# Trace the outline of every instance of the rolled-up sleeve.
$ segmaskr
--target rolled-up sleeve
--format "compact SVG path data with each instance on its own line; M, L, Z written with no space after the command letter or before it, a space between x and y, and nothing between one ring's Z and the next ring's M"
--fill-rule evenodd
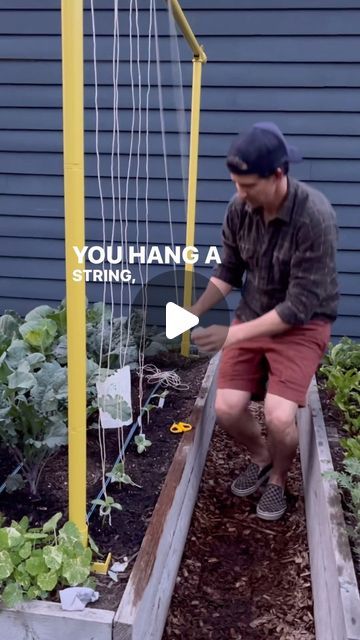
M242 288L242 280L245 269L245 264L240 255L238 247L236 233L237 221L233 203L230 203L223 225L222 232L222 246L221 263L214 267L212 275L231 285L236 288Z
M318 221L313 225L304 225L299 231L297 242L297 248L291 260L289 284L285 300L279 304L275 308L283 322L290 325L299 325L306 324L311 318L318 307L323 296L324 282L333 277L333 266L335 259L337 239L337 230L335 222L327 221Z

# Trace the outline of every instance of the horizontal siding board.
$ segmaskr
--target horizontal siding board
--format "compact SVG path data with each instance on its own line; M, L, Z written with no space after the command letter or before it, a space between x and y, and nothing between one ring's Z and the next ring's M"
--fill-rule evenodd
M2 237L46 238L51 239L64 239L64 219L25 218L15 218L2 216ZM150 222L148 232L148 241L154 244L165 243L171 245L171 236L170 225L157 225ZM102 246L103 226L102 220L91 220L86 222L85 229L86 243L90 245L96 244ZM129 221L127 225L128 238L137 238L137 229L139 242L146 243L146 222L137 223ZM173 222L172 227L177 244L185 244L185 226L183 222L179 223ZM211 244L216 243L220 237L220 230L217 224L207 226L206 237ZM114 244L121 244L121 226L117 218L114 228ZM105 225L105 237L109 245L112 235L113 222L108 220ZM125 220L122 225L125 232Z
M355 252L354 259L356 262L356 252L358 252L360 248L360 228L339 228L339 237L338 244L340 249L349 250Z
M26 269L24 269L24 258L20 257L6 256L0 254L0 272L2 277L17 278L38 278L59 280L63 280L65 276L65 271L64 252L61 253L62 257L32 258L27 259L26 264ZM359 309L360 301L360 296L352 295L349 294L342 298L344 301L340 312L346 315L355 313L354 308ZM201 269L203 267L202 275L206 274L209 278L211 274L211 268L206 268L204 264L204 259L208 249L208 245L200 247L199 243L195 244L199 248L200 258L199 263ZM350 269L356 275L360 273L360 265L353 262ZM338 265L341 260L342 256L348 252L345 251L338 251ZM121 265L116 265L112 266L107 264L107 268L122 269ZM349 269L343 270L339 264L339 273L347 273ZM97 268L97 266L88 264L86 268ZM199 266L195 265L195 274L197 273ZM145 272L145 265L141 267ZM162 248L161 243L156 243ZM169 241L167 246L171 246ZM172 269L172 265L168 268ZM35 252L32 252L33 257Z
M16 197L0 198L0 209L3 215L11 215L15 226L19 224L15 221L17 216L31 217L38 216L43 220L51 220L63 215L63 203L61 198L49 198L18 196ZM226 212L226 203L203 203L199 202L196 210L197 233L202 233L201 225L211 220L212 223L220 225ZM336 207L338 227L347 227L356 229L360 227L360 218L357 207L343 207ZM169 217L168 207L166 201L149 201L149 218L153 223L162 222L168 223ZM171 203L171 215L174 222L183 222L185 218L185 210L182 202ZM96 200L87 200L86 210L88 219L99 219L99 207ZM128 220L136 220L135 202L130 201L128 211ZM112 210L109 202L105 207L105 219L111 222L112 218ZM142 207L139 213L139 220L145 220L145 213Z
M299 147L305 159L317 158L328 159L360 159L360 146L358 137L350 136L321 136L293 136L289 135L288 142ZM0 151L19 152L33 152L34 148L39 152L47 152L51 153L62 152L63 141L61 132L47 131L42 134L35 131L0 131ZM207 156L224 158L234 136L215 134L209 134L200 138L199 157ZM151 155L164 155L161 134L149 132L149 151ZM166 133L166 149L167 155L179 155L180 139L178 133ZM100 132L99 137L99 153L109 155L112 147L112 132ZM95 133L88 132L85 136L85 153L94 153L96 149L95 140ZM124 132L120 139L122 153L128 153L130 149L131 137L129 133ZM146 138L144 132L141 136L140 153L145 154ZM135 133L133 140L133 154L137 153L137 134Z
M4 225L4 237L20 238L25 236L28 241L32 238L37 238L41 239L48 238L64 239L63 226L61 223L54 225L53 234L48 227L37 225L33 225L29 232L21 231L22 228L20 224L12 224L8 229L8 224L5 220ZM202 258L206 253L209 245L217 246L221 251L221 237L218 225L207 226L199 224L196 232L195 245L201 253ZM340 247L337 253L337 266L339 273L360 273L360 262L358 258L358 248L350 250L342 247L347 244L340 241ZM102 235L101 231L102 223L99 221L92 221L92 224L86 223L86 242L89 246L102 244ZM160 245L164 242L169 246L171 246L170 232L163 234L163 241L158 240L156 231L150 230L149 237L149 243ZM4 275L12 275L13 263L11 255L5 258L1 258L1 273ZM111 221L106 224L107 229L105 238L108 245L110 245L111 235ZM146 234L143 229L143 225L140 225L140 242L146 243ZM176 240L177 244L185 244L183 229ZM119 237L119 229L117 228L116 235L114 243L121 245L121 240ZM175 222L173 228L175 232L180 227ZM348 230L349 235L353 233L353 230ZM130 223L130 228L135 226ZM44 268L39 264L39 269ZM23 263L20 268L23 269Z
M10 237L64 239L64 222L63 218L53 219L48 219L32 217L22 217L2 216L2 238ZM218 223L198 225L196 229L196 246L218 245L221 243L221 230ZM360 246L360 228L339 228L338 246L340 250L357 251ZM170 225L155 224L151 217L148 232L148 241L154 244L161 243L171 244ZM102 220L86 220L85 238L88 244L101 244L103 229ZM137 226L135 221L128 221L128 238L136 238L138 229L139 242L145 243L146 239L146 222L139 222ZM185 244L185 226L183 222L172 222L174 236L177 244ZM115 227L114 242L119 244L121 240L121 226L117 216ZM107 220L105 226L105 238L110 241L113 225L112 220ZM123 232L125 227L125 222L123 222Z
M354 315L355 316L339 316L333 325L332 330L332 334L339 337L346 336L359 339L359 320L358 316Z
M64 241L57 238L53 238L51 244L47 239L39 238L0 238L0 256L5 257L5 256L21 258L31 258L35 259L46 258L64 259L65 252ZM196 268L202 273L212 267L202 266L208 251L208 246L199 248L199 266ZM165 245L170 245L170 242L159 242L156 244L162 249ZM136 246L136 242L130 243L129 241L129 245ZM162 267L159 265L160 273ZM154 270L154 265L150 265ZM178 244L181 244L180 239Z
M207 110L226 111L243 112L249 111L258 112L265 111L298 112L300 103L304 112L358 112L360 108L360 89L350 88L344 88L340 91L335 88L280 88L275 91L272 87L264 88L253 88L250 92L247 88L221 87L205 87L202 92L201 103ZM10 85L2 84L0 88L0 106L22 107L25 103L29 108L34 107L61 107L61 86L23 85ZM100 109L113 107L113 86L103 86L99 92L98 103ZM167 109L176 109L178 102L178 93L174 91L172 87L164 87L162 91L164 103ZM133 107L131 92L127 86L119 94L119 107L128 109ZM94 95L92 87L85 87L85 108L94 107ZM150 95L149 108L159 108L158 97L158 92L154 90ZM184 87L184 106L189 109L191 102L191 88ZM146 104L147 84L142 84L142 105ZM138 103L136 91L136 98L135 107Z
M339 273L339 285L341 293L348 295L353 295L360 296L360 278L358 274L350 273Z
M189 9L186 15L193 31L198 37L219 36L225 35L248 36L269 35L273 36L290 35L360 35L360 11L355 9L343 10L341 21L337 10L306 10L302 8L297 10L283 9L279 11L263 9L259 12L243 9L241 13L241 21L238 20L239 11L230 9L222 14L223 19L219 20L219 12L209 9L205 12L200 10ZM59 10L32 10L31 23L26 12L1 11L0 35L58 35L62 32ZM108 35L113 25L113 8L106 10L97 9L96 14L96 35ZM119 20L119 28L120 36L126 37L128 33L128 23L129 9L123 11L120 3ZM139 11L138 22L140 33L146 33L149 27L149 8ZM158 14L158 27L159 33L166 33L170 27L167 12L161 10ZM88 35L92 33L91 11L84 11L84 32Z
M359 4L358 0L222 0L220 10L218 0L198 0L196 5L198 9L205 12L210 9L219 9L219 11L226 9L251 9L255 11L259 9L329 9L335 8L340 11L343 9L354 8L358 8ZM60 0L1 0L1 9L24 9L33 10L46 8L47 9L60 9ZM181 5L184 10L191 10L194 6L194 0L182 0ZM101 4L102 8L111 10L114 5L114 0L102 0ZM146 9L149 5L149 0L138 0L138 5L139 9ZM90 0L85 0L84 5L85 9L90 9ZM125 0L119 0L119 8L126 7ZM161 8L161 1L157 6Z
M47 304L50 306L53 306L53 300L46 300L42 297L38 298L28 298L12 296L9 297L5 296L0 296L0 315L6 311L11 310L17 311L20 315L24 316L31 310L35 307L40 305Z
M4 195L0 197L0 211L2 210L1 203L6 194L12 197L16 194L16 189L21 190L21 195L36 196L43 194L47 196L57 193L61 193L60 183L54 182L49 177L33 178L28 182L24 179L28 176L22 176L21 180L24 184L20 187L18 186L19 178L12 176L11 184L5 180L10 176L0 176L0 187ZM322 191L333 205L360 205L360 186L354 182L346 185L327 182L313 182L312 186ZM198 202L203 202L205 207L210 202L217 202L219 206L224 207L230 199L233 193L230 181L208 183L202 180L198 185ZM152 180L152 187L149 200L165 200L165 185L163 180ZM88 200L95 199L91 206L92 210L99 210L99 195L95 177L91 185L86 184ZM172 202L183 200L182 184L179 180L178 184L171 182L170 197ZM104 189L105 204L107 215L111 215L112 209L111 188L109 180ZM131 184L129 193L129 197L132 202L131 206L134 207L135 195L135 185ZM139 203L143 198L145 187L143 180L139 192Z
M318 35L315 36L242 36L240 40L233 36L207 36L203 42L209 61L218 62L226 62L230 59L234 62L263 62L281 62L285 59L290 62L360 62L360 54L357 36L346 36L347 47L343 47L343 37ZM61 45L60 36L21 36L21 50L15 37L3 35L0 40L0 59L11 60L27 59L46 60L61 60ZM99 35L97 39L97 61L112 60L112 38ZM159 45L161 60L170 61L170 50L169 37L159 37ZM84 54L85 60L93 60L93 49L92 36L84 36ZM140 36L140 58L147 60L148 37ZM120 60L129 60L128 48L123 47L120 51ZM191 58L190 52L180 40L181 53L185 52Z
M340 300L339 309L339 315L344 316L356 316L360 317L360 296L352 295L343 295Z
M360 135L359 117L357 113L321 113L305 112L283 113L270 111L250 112L233 112L207 111L205 104L200 118L202 136L210 133L228 134L235 136L240 131L250 126L258 119L266 121L276 121L285 135L306 135L347 136ZM62 131L62 111L54 107L42 108L31 108L15 105L16 109L9 107L0 107L0 121L2 130L21 131L29 130ZM178 115L174 110L167 110L165 117L165 128L167 133L177 133L189 129L189 109L185 114L185 122L179 126ZM101 109L100 115L101 131L113 131L113 109ZM119 113L119 132L127 132L131 129L132 110L123 108ZM152 109L148 111L149 123L149 132L161 132L159 111ZM85 109L85 131L95 131L95 109ZM146 112L143 108L142 118L145 123ZM9 92L13 93L9 86Z
M339 88L358 87L360 63L296 63L290 64L286 62L276 63L269 63L265 61L260 63L236 62L220 63L212 62L203 70L202 87L219 86L219 78L223 87L335 87ZM61 61L8 60L1 63L1 83L12 85L20 84L29 85L48 85L50 77L54 85L61 85ZM113 86L113 66L111 61L97 63L97 71L99 88L105 85ZM161 86L172 86L177 75L174 70L173 63L162 62L161 67ZM185 59L181 66L182 82L184 86L191 86L191 62ZM130 64L122 62L119 71L119 86L128 85L130 77ZM84 81L86 85L92 85L94 81L94 69L93 62L86 62L84 66ZM155 62L151 62L151 87L158 84L158 79ZM147 84L147 61L142 61L140 66L141 70L142 84Z
M52 219L63 215L63 199L59 197L48 197L16 195L18 196L0 196L0 212L4 215L39 216ZM196 218L198 224L207 223L209 219L213 222L220 224L223 219L226 208L226 203L209 202L205 203L198 200ZM339 226L356 228L360 226L360 218L357 206L336 206L337 220ZM154 222L161 222L168 221L168 204L164 201L151 199L149 203L149 211L150 219ZM185 220L185 208L183 202L171 202L172 219L176 222ZM98 219L100 214L97 199L86 199L86 210L87 218ZM105 217L112 220L112 207L110 202L105 201ZM132 200L129 205L129 219L135 219L135 206ZM139 219L145 220L145 213L142 207L139 213Z
M53 153L22 153L20 157L17 152L0 152L0 173L7 174L44 175L63 176L63 155ZM302 181L315 180L346 182L358 182L360 174L360 160L340 160L336 163L332 160L314 159L304 161L292 169L292 175ZM200 157L198 176L200 180L210 180L218 178L229 179L227 168L223 159L216 157ZM165 174L164 158L160 156L152 156L147 171L146 166L146 157L141 156L138 175L142 178L163 178ZM172 156L167 158L167 166L169 179L175 179L182 175L181 161L179 157ZM85 162L86 177L97 176L97 160L95 154L87 154ZM101 161L101 176L105 178L111 178L111 156L103 154ZM120 160L120 175L127 176L128 155L121 155ZM188 172L188 159L184 158L185 173L183 177L187 178ZM115 154L113 164L117 165L117 158ZM134 167L130 175L136 175Z
M359 253L357 249L357 251L343 251L337 251L337 268L340 273L347 273L360 274L360 262L358 258ZM360 279L360 275L356 276Z
M56 300L58 295L50 296L47 287L51 287L51 283L56 284L57 289L54 289L54 293L64 286L64 282L57 280L47 279L43 277L31 277L13 278L0 276L0 290L3 296L10 297L13 295L18 296L22 295L27 296L33 291L43 291L44 297L48 297ZM352 274L340 274L339 278L340 282L340 291L342 295L360 295L360 287L359 276ZM149 275L149 282L151 282L151 278L156 278L164 274L164 265L149 265L148 269ZM208 267L198 266L195 271L200 276L207 278L211 277L212 270ZM17 279L21 285L21 289L14 289L14 283ZM131 270L135 273L139 265L133 265ZM102 283L93 283L89 282L88 285L95 284L102 286ZM145 274L145 265L143 265L143 274ZM172 267L169 267L169 274L171 274ZM94 269L100 268L94 265ZM353 285L356 280L356 287ZM102 297L103 296L99 296L99 301ZM353 290L349 291L350 287ZM118 285L120 283L113 283Z
M51 243L49 243L47 237L16 237L2 236L0 239L0 256L15 256L27 258L58 258L62 259L64 255L64 242L62 237L54 237ZM356 258L355 253L360 245L360 229L339 229L339 236L338 247L340 251L354 251L354 258ZM205 247L208 245L220 245L220 231L216 224L208 227L204 225L202 241L199 237L199 230L196 239L201 255L206 255L206 251ZM159 237L160 232L158 227L158 239L159 243L164 242L170 246L170 241L165 234ZM117 227L115 238L115 243L120 244L121 240L120 231ZM145 244L146 237L144 229L144 225L140 224L141 233L144 240L139 240ZM183 234L174 244L184 244L185 240ZM110 230L105 242L110 245L111 235ZM354 272L359 273L359 262L354 268ZM155 234L150 236L154 238L153 243L158 244ZM88 231L88 242L92 241L90 231ZM135 239L128 243L136 246ZM177 229L176 223L173 229ZM359 284L360 287L360 279L358 276ZM112 225L108 225L109 230Z
M0 192L9 195L19 193L33 195L53 195L58 196L62 195L62 187L63 183L61 178L52 176L35 176L25 175L21 176L21 187L18 175L0 175ZM360 183L348 183L345 190L341 183L314 181L309 183L310 185L323 192L334 205L338 204L343 205L349 204L354 205L360 205ZM213 180L209 182L200 179L197 190L198 199L205 202L214 201L227 203L233 193L233 188L230 180ZM165 183L163 179L152 179L149 188L150 197L158 199L166 198ZM183 184L181 180L172 180L170 184L170 197L176 200L183 200ZM86 193L88 197L99 198L99 193L97 177L86 179ZM112 193L111 180L104 178L102 182L103 196L111 199ZM140 200L145 198L146 180L141 178L138 182L138 195ZM135 180L130 180L128 193L130 198L135 198L137 187Z

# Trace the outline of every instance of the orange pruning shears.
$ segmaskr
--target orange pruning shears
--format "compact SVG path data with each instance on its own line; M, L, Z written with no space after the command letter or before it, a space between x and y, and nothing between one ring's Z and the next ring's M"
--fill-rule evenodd
M179 422L177 423L173 423L170 428L171 433L183 433L191 430L192 429L192 425L188 423L183 422Z

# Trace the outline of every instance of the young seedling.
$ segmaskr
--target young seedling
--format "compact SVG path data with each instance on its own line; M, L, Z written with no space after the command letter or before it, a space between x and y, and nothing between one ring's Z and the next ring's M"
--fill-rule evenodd
M113 467L112 471L105 475L110 478L112 482L118 482L121 486L121 483L126 484L130 484L139 488L141 488L141 486L132 481L129 475L125 473L125 463L121 462Z
M104 526L107 518L110 526L112 525L111 520L111 512L113 509L122 510L122 506L114 501L114 499L110 496L106 496L105 500L99 499L94 499L91 503L99 507L99 513L102 518L102 526Z
M146 438L145 434L140 434L136 436L135 436L134 440L136 445L137 445L137 450L139 454L143 453L148 448L152 445L151 441L147 439Z

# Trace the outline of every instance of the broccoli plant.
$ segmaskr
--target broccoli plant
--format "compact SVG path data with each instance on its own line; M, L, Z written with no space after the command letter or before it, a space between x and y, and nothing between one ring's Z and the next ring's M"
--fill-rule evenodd
M7 375L7 383L0 383L0 437L13 454L16 460L22 464L22 475L29 486L31 494L37 495L39 482L42 473L48 461L67 440L67 375L66 368L62 367L56 362L45 362L42 354L34 354L30 353L14 367L14 361L5 357L2 367L7 367L12 372ZM12 478L12 488L17 488L22 483L22 479L19 475L17 484ZM10 362L14 368L10 368Z

